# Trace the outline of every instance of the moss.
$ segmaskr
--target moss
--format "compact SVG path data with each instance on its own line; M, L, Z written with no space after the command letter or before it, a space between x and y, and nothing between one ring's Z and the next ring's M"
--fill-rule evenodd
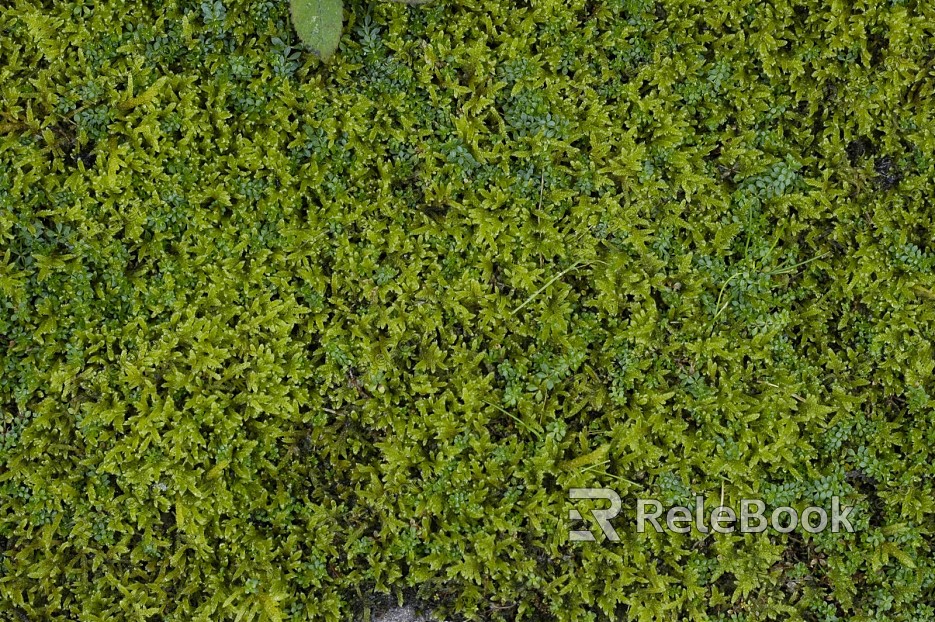
M933 478L933 303L931 6L909 0L834 7L815 2L593 1L346 3L340 49L326 64L302 48L282 0L18 2L0 12L0 547L0 618L15 620L342 620L368 609L376 594L406 595L467 619L932 620L935 585ZM639 534L624 520L619 544L568 542L568 488L610 485L631 505L636 497L762 498L769 504L818 502L836 494L857 508L854 534Z

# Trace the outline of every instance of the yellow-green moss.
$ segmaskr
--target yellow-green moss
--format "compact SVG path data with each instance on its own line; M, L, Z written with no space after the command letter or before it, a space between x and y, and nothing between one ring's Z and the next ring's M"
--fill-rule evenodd
M820 3L808 0L435 2L415 9L394 3L347 2L341 51L326 64L298 46L285 0L15 1L0 16L0 619L108 621L338 620L361 614L371 593L411 591L449 615L481 620L932 620L935 599L933 349L933 5L927 2ZM856 506L856 534L648 535L620 523L621 544L567 542L568 487L611 485L625 497L758 496L773 504L816 502L837 494ZM565 468L604 446L599 469Z

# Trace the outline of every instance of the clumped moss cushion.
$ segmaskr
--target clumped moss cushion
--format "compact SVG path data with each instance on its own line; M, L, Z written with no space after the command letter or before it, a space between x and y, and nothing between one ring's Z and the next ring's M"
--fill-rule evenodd
M933 4L914 0L876 2L619 0L441 1L415 8L396 3L346 2L341 47L327 64L299 46L285 0L14 1L0 12L0 614L2 620L265 621L340 620L365 615L379 594L420 599L450 618L481 620L934 620L935 593L935 415L932 338L935 327ZM772 505L825 505L835 495L854 506L855 533L637 534L630 519L616 523L621 543L568 541L569 487L612 486L630 508L637 497L690 504L692 497L760 498Z

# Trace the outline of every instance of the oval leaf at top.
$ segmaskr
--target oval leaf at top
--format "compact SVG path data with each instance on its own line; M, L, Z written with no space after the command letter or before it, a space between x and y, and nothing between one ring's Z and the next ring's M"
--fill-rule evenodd
M290 0L293 24L300 39L320 57L325 60L332 55L337 48L341 38L343 23L343 5L342 0Z

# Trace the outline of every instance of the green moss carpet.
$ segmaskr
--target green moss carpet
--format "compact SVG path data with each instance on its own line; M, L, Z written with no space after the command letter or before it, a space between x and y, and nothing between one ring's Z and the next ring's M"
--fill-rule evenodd
M440 0L418 7L379 2L345 1L343 38L334 57L324 63L298 43L286 0L3 0L0 26L0 621L263 622L365 620L388 602L419 603L448 620L932 622L935 618L935 387L932 339L935 334L935 3L930 1L698 0ZM771 507L829 506L834 496L853 507L853 532L638 533L632 517L637 498L691 506L698 495L714 505L756 497ZM611 487L622 499L617 542L606 540L570 488ZM571 541L569 511L579 507L595 542Z

